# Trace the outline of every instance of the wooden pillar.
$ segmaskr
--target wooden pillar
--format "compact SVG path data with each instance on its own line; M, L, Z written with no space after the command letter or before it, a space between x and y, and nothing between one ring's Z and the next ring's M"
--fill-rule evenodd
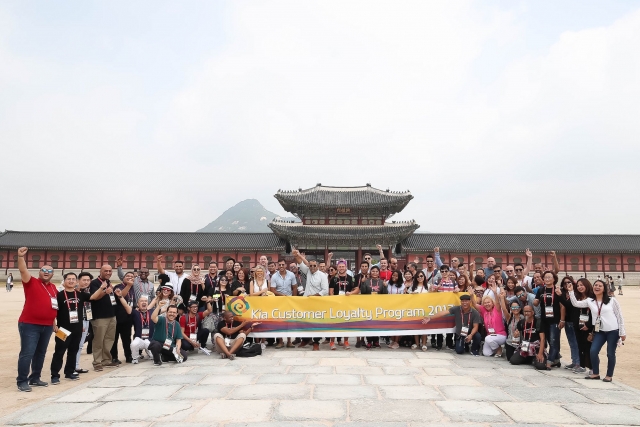
M66 251L67 250L63 251L63 262L62 275L64 275L66 264Z
M196 264L199 265L200 265L200 251L198 251L196 255Z
M621 270L623 280L625 278L624 269L624 258L622 253L620 254L621 264Z
M568 276L569 275L568 272L569 272L567 266L567 260L566 253L564 253L563 256L565 272L565 274L566 272Z
M329 257L329 250L326 246L325 250L324 261L326 263ZM326 265L327 270L328 272L329 265Z
M48 250L45 250L44 255L44 259L43 266L48 264L47 262L48 254Z
M9 249L7 249L7 263L5 271L5 276L8 275L8 271L10 264L11 260L10 258L10 254L11 254Z
M215 255L216 268L217 266L219 269L219 251L217 251Z
M142 262L143 252L141 251L139 251L138 265L138 269L139 271L142 267Z
M361 246L359 246L356 255L356 264L355 269L356 267L356 271L360 271L360 265L362 261L362 250Z
M586 254L584 253L582 254L583 258L583 269L585 278L587 277L586 260Z
M101 251L100 264L99 268L101 268L103 264L104 266L104 251Z
M601 254L602 266L603 276L607 275L606 274L605 259L605 254L603 253Z
M82 256L81 263L82 263L81 272L83 271L85 263L85 255L86 251L83 250L82 252Z
M507 266L510 265L510 255L507 251L506 258L507 256L507 260L506 264ZM501 269L504 270L504 269L505 268Z
M393 248L389 247L387 252L388 256L387 254L387 260L389 261L391 258L393 254L392 253L392 249Z

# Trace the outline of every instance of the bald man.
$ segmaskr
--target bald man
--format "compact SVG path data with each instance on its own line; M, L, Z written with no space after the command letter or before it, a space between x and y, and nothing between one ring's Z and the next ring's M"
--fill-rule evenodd
M107 264L101 267L99 276L89 284L92 315L91 323L94 335L92 345L94 361L93 366L95 371L102 371L104 367L116 367L119 365L113 362L110 351L115 340L116 326L115 306L117 302L114 290L109 280L112 274L112 267Z

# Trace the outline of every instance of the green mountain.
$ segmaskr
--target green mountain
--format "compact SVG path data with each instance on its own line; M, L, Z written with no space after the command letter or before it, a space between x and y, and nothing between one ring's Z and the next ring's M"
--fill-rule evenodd
M279 215L269 211L263 207L259 201L255 199L247 199L228 209L216 219L203 228L196 231L199 232L233 232L242 233L265 232L271 232L267 225L275 218L291 220L295 218L283 218Z

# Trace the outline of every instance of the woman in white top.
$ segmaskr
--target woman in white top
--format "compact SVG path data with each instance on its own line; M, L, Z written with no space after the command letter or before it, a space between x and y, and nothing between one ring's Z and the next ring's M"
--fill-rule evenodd
M407 292L412 294L416 294L425 293L429 292L424 272L419 270L415 275L413 284ZM414 338L415 343L411 347L412 351L420 348L424 351L427 351L427 334L423 335L415 335Z
M405 278L404 285L404 292L406 293L410 293L410 291L413 285L413 275L411 271L407 270L404 274L404 280Z
M565 285L570 295L571 304L575 307L582 308L589 308L591 312L594 329L594 334L590 354L593 373L585 377L587 379L600 379L599 370L599 353L606 341L607 345L607 356L608 360L607 369L607 373L603 381L611 383L616 361L615 351L619 340L625 341L626 337L626 333L620 306L617 300L609 295L606 283L601 280L596 280L593 284L593 295L581 301L577 300L573 291L573 286L570 282Z
M266 295L269 289L269 285L268 281L265 277L265 271L262 265L255 266L254 277L250 284L250 296L261 296Z
M388 284L388 293L400 295L405 293L405 284L403 280L401 272L398 270L394 270L392 274ZM400 347L399 342L399 336L391 336L390 341L388 347L392 349L397 349ZM409 275L411 274L409 271Z

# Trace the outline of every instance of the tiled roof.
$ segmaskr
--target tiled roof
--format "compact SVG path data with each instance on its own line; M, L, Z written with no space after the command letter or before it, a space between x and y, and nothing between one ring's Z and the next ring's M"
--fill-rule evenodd
M403 192L386 191L374 188L369 185L358 187L330 187L318 185L307 190L289 191L279 190L274 196L288 212L299 213L303 208L329 209L348 207L358 210L373 208L388 207L388 215L401 211L413 197L409 191Z
M165 232L37 232L7 231L0 235L0 248L9 249L26 246L32 249L101 250L194 250L264 250L271 249L280 251L284 249L284 242L272 233L229 233Z
M640 235L583 235L561 234L462 234L427 233L423 234L414 234L403 242L403 251L432 251L434 247L438 246L442 252L523 253L527 247L533 252L543 252L553 250L563 253L640 253Z
M295 244L300 242L319 244L325 243L337 245L357 242L371 244L394 245L405 239L419 227L414 221L391 223L380 225L306 225L296 222L273 221L268 225L278 236Z

